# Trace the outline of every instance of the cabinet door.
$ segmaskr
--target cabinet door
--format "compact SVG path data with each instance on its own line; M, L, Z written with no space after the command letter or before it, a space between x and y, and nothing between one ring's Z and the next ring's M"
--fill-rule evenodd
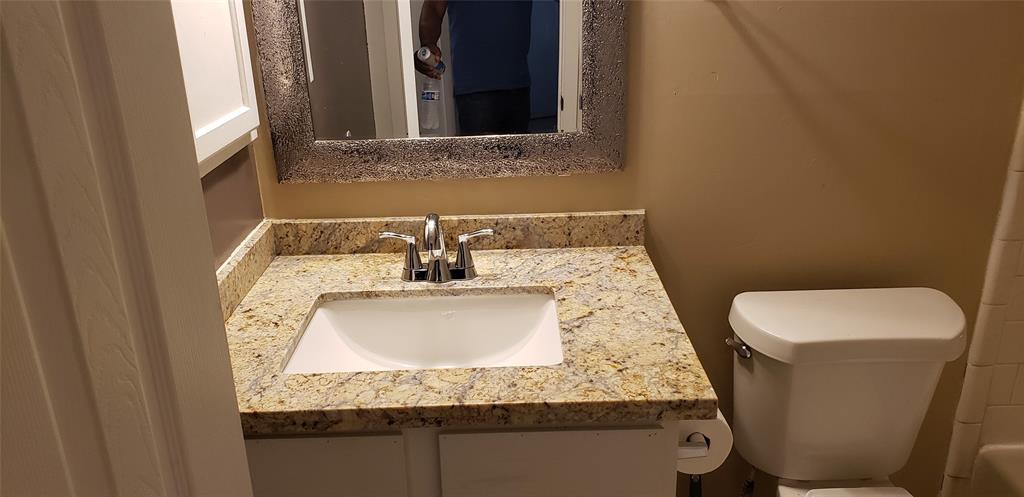
M408 494L403 439L401 435L371 436L299 437L246 440L246 449L252 481L254 497L274 497L291 496L314 497L404 497Z
M253 140L259 120L242 0L174 0L171 2L197 157L201 177Z
M669 497L675 495L675 467L674 440L660 427L590 430L526 431L458 433L443 433L439 438L443 497L583 497Z

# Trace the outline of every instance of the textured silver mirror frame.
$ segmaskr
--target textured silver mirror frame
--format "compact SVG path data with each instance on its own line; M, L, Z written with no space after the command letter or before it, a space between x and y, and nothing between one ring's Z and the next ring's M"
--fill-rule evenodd
M252 12L268 116L279 179L282 183L313 183L561 175L616 171L622 168L624 154L626 21L626 0L584 0L582 39L582 129L576 132L472 137L409 138L360 140L315 140L306 81L305 63L296 0L252 0Z

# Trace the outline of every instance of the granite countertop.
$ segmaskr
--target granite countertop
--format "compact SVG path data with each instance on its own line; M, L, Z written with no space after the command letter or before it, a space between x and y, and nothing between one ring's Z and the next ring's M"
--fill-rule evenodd
M246 435L373 431L425 426L634 424L686 418L708 419L716 416L717 398L643 246L478 250L473 253L480 276L474 280L440 284L401 282L402 254L366 254L276 256L225 323L243 428ZM443 295L470 289L511 293L529 287L548 287L555 295L564 353L563 364L541 367L471 368L316 374L284 374L283 368L302 328L317 303L347 292L369 296L376 292L414 291L418 294Z

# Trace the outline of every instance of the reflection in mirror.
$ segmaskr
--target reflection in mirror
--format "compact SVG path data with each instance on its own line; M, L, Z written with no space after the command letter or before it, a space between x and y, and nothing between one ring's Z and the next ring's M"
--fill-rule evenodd
M316 140L333 140L540 133L580 130L580 54L583 0L298 0L314 135Z

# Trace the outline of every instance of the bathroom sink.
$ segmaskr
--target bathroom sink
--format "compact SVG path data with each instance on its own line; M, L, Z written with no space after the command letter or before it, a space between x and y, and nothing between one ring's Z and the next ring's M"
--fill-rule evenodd
M349 298L323 302L313 313L285 367L285 373L316 373L448 368L529 366L547 366L561 363L563 356L554 297L549 293L515 293L442 296L389 296L374 298Z

